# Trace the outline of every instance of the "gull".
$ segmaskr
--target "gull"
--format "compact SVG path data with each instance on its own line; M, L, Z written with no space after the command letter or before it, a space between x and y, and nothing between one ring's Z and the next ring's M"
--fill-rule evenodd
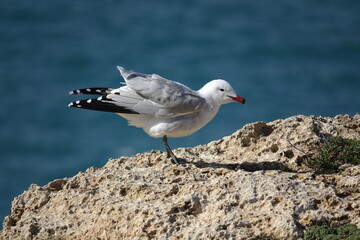
M85 94L102 95L97 98L80 100L70 103L69 107L88 109L115 113L128 120L129 125L141 128L150 136L156 138L162 137L163 143L167 152L167 157L172 159L174 163L178 164L178 159L172 151L167 142L167 137L182 137L190 135L202 128L214 118L222 104L233 102L247 103L244 98L236 94L232 87L227 81L220 79L213 80L205 84L200 90L196 91L178 82L169 80L156 74L146 74L140 73L118 66L117 68L125 81L124 86L117 88L108 88L100 87L80 89L68 92L71 94Z

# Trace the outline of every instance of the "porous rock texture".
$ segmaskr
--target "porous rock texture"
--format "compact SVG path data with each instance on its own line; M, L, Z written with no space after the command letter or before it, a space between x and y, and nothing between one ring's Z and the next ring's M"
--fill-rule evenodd
M174 151L180 159L180 165L173 165L163 152L157 151L109 160L105 166L98 169L90 168L73 177L55 180L44 186L31 185L29 189L12 201L11 215L5 218L0 236L3 239L261 239L267 237L279 239L301 239L307 227L314 224L340 225L346 223L352 223L360 227L360 166L344 166L340 173L326 174L319 174L306 167L305 161L313 157L322 142L330 136L340 136L353 139L360 139L360 114L353 116L341 115L334 117L295 116L282 120L277 120L269 123L259 122L248 124L231 135L205 145L192 148L179 148Z

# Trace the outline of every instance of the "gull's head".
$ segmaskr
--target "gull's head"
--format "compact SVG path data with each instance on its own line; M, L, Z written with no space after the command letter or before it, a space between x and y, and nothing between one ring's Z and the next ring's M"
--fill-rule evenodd
M201 95L208 97L211 97L215 102L220 104L224 104L236 101L242 103L242 104L246 104L246 100L242 97L237 95L230 84L226 81L221 79L216 79L218 80L213 80L208 83L202 87L199 91Z

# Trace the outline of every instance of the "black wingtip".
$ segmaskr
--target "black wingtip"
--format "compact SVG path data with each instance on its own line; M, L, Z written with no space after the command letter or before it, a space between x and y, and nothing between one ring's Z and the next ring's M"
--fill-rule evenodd
M72 102L68 104L68 107L71 107L82 108L81 101L75 101L77 102Z
M110 93L111 93L111 91L115 89L111 88L95 87L94 87L90 88L86 88L74 90L69 92L70 95L89 94L87 95L106 95Z
M139 113L130 109L114 104L110 102L105 102L101 100L105 100L110 101L112 100L105 97L107 96L103 96L96 99L91 99L79 100L75 102L71 102L68 106L70 107L86 109L100 111L116 113L133 114L139 114Z

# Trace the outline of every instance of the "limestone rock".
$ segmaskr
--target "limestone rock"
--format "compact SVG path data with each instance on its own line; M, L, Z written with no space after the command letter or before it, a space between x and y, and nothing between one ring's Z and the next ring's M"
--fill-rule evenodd
M90 168L71 178L58 179L43 186L31 185L29 189L13 200L11 215L5 218L0 236L3 239L249 239L259 237L273 237L277 239L298 239L302 237L305 229L312 224L324 224L337 225L347 223L352 223L360 227L360 166L345 166L342 172L335 174L316 174L305 166L304 162L315 154L319 146L327 137L340 135L346 138L360 139L360 116L339 115L334 118L306 116L301 115L268 123L258 122L246 125L232 135L205 145L192 148L180 148L174 151L181 160L181 165L173 165L163 152L157 151L116 159L110 159L106 165L100 169Z

